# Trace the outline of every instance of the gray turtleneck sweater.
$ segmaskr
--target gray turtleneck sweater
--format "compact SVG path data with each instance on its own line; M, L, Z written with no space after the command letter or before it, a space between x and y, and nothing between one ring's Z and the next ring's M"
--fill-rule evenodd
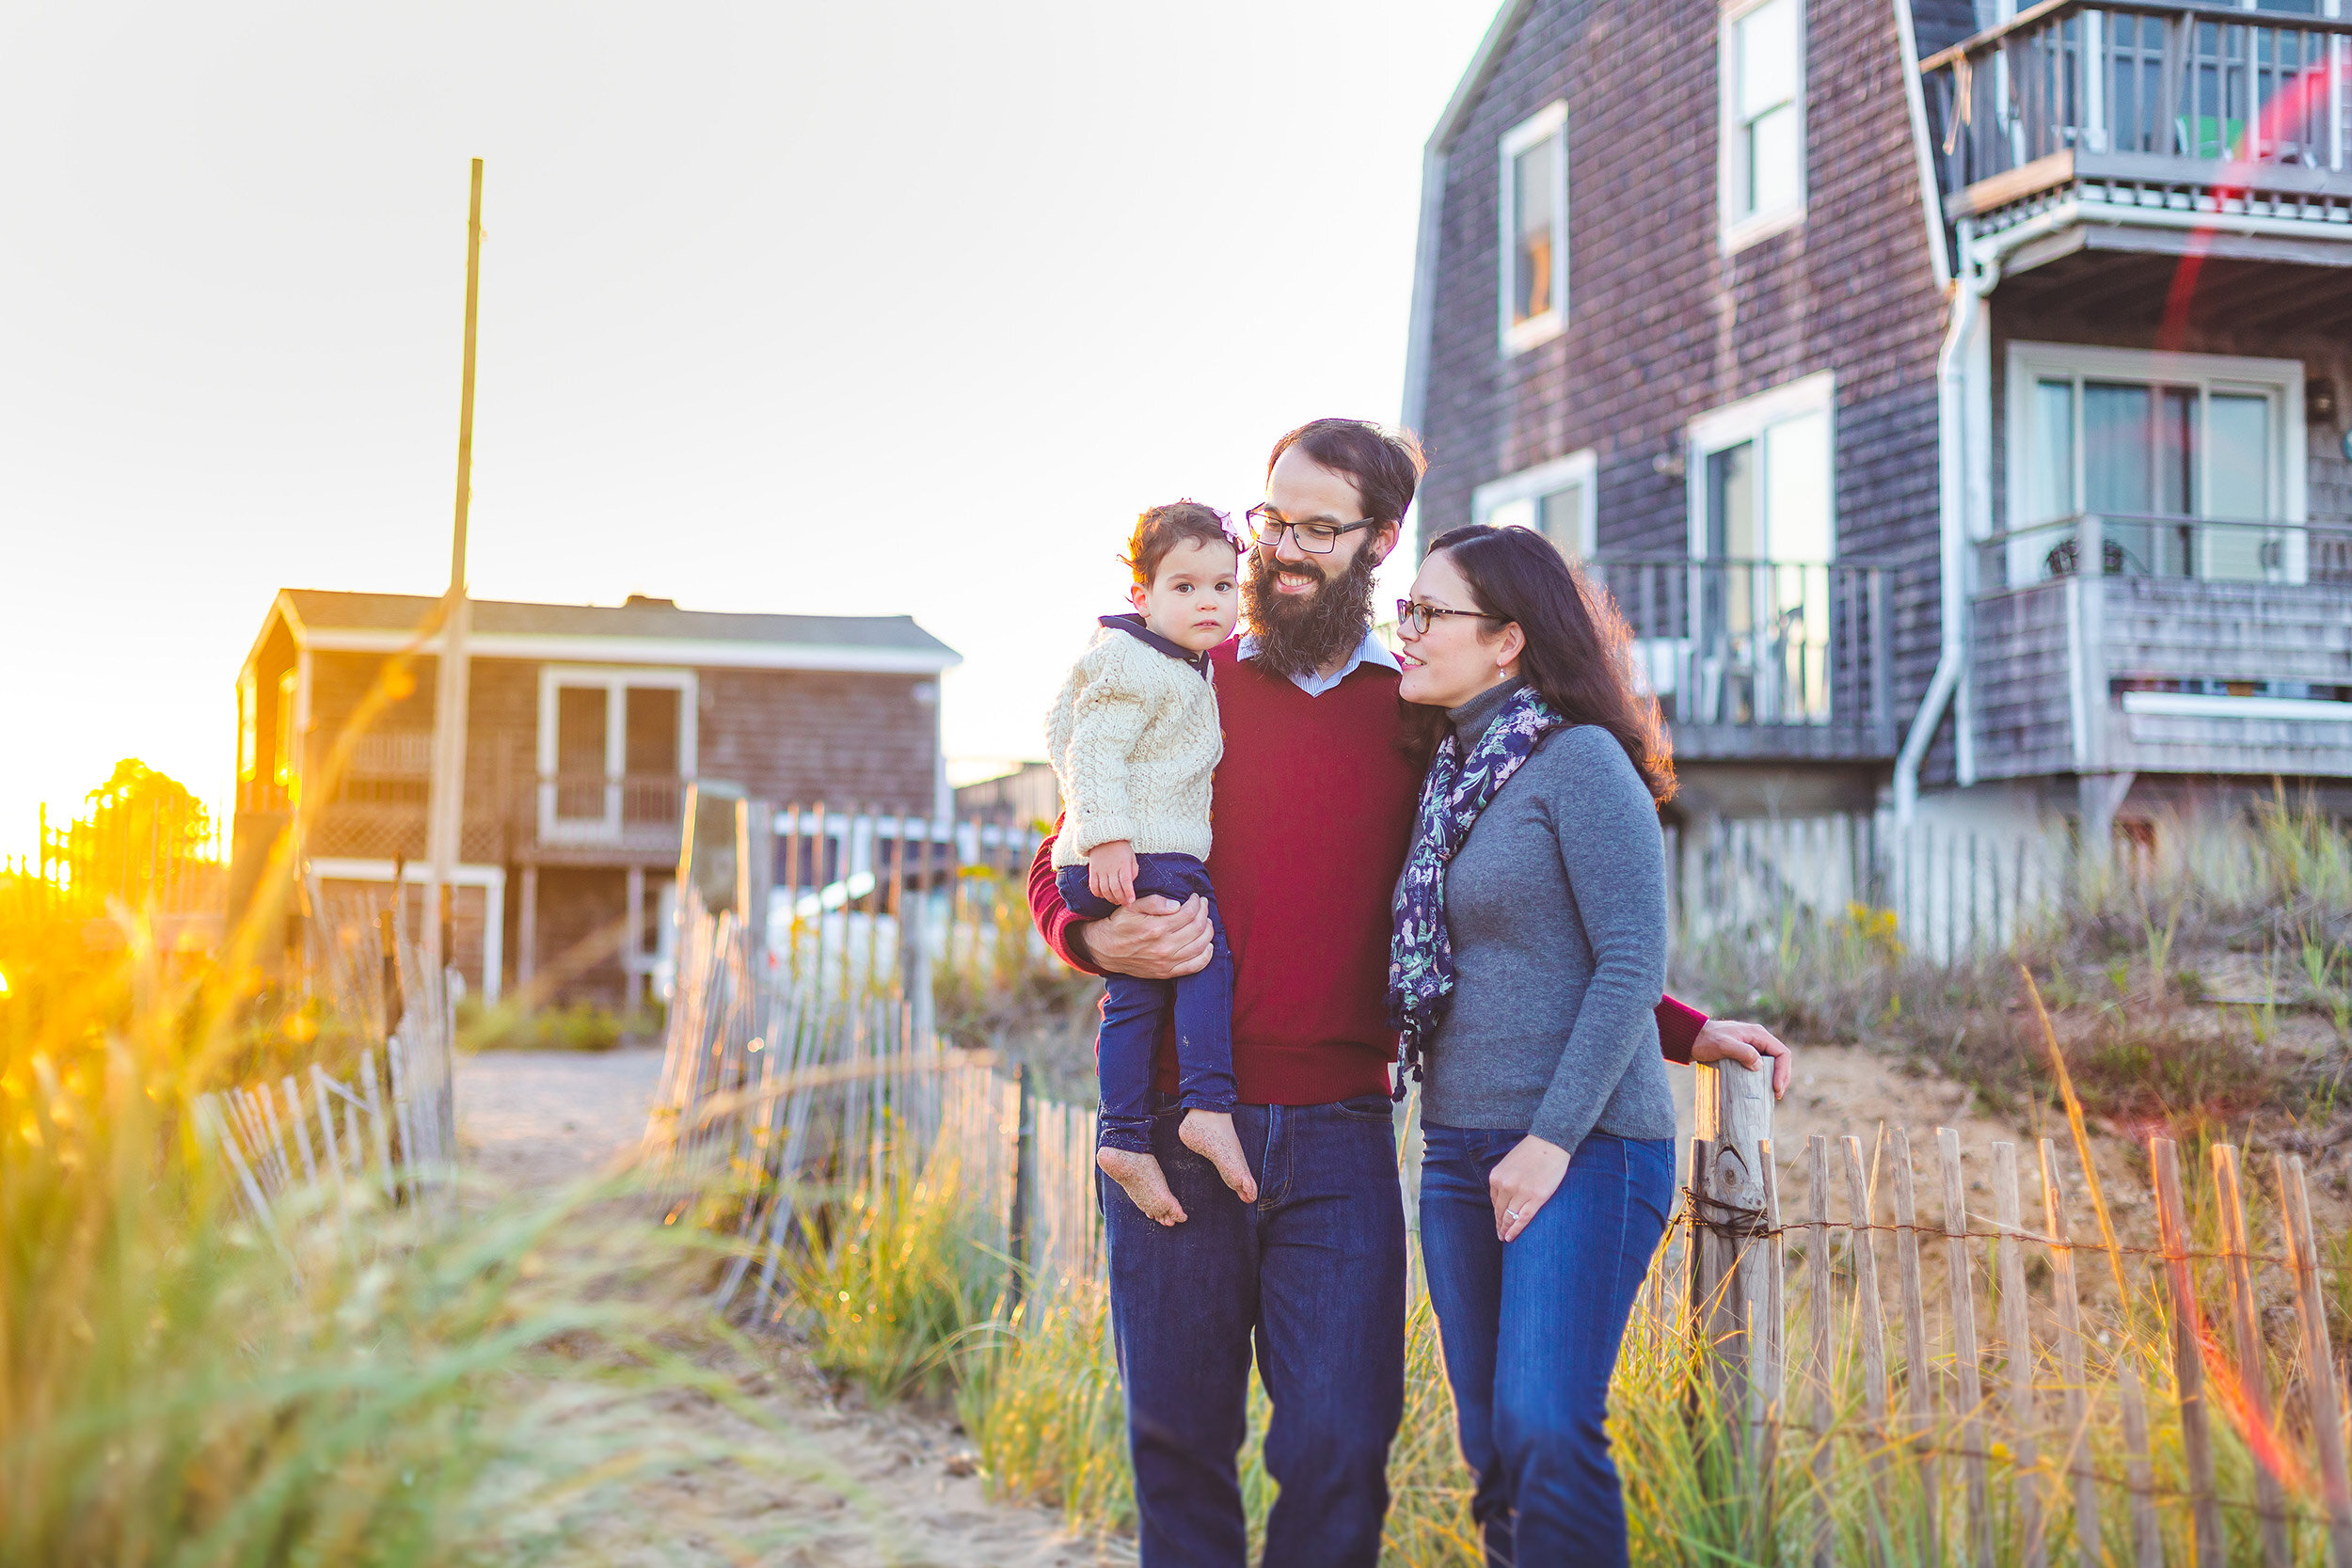
M1654 1013L1663 990L1667 942L1662 839L1654 801L1622 747L1605 729L1587 725L1552 731L1490 801L1448 869L1445 901L1458 979L1448 1012L1427 1053L1422 1107L1424 1121L1452 1128L1527 1131L1572 1152L1593 1131L1630 1139L1672 1139L1677 1127ZM1471 748L1520 682L1508 682L1449 712L1460 746Z

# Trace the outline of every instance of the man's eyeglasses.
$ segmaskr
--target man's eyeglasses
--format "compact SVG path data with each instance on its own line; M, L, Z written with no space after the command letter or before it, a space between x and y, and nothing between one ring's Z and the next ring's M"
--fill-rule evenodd
M1449 609L1400 598L1396 605L1399 626L1409 626L1416 636L1426 635L1436 618L1445 616L1456 616L1507 622L1507 618L1486 612Z
M1250 509L1244 516L1253 541L1262 547L1279 550L1284 531L1290 531L1299 548L1308 553L1326 555L1332 553L1343 535L1359 530L1376 526L1376 520L1369 518L1343 525L1315 522L1294 524L1283 519L1269 506L1263 504Z

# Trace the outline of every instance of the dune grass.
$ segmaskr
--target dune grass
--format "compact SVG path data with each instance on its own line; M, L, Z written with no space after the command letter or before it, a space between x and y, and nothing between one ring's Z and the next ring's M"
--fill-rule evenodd
M1679 1250L1661 1250L1635 1310L1611 1391L1611 1426L1636 1563L1713 1568L1805 1561L1824 1514L1836 1561L1926 1562L1932 1528L1951 1553L1967 1529L1966 1439L1951 1398L1951 1358L1936 1318L1929 1342L1942 1415L1925 1434L1876 1430L1866 1416L1859 1354L1851 1338L1851 1240L1833 1242L1838 1329L1826 1435L1814 1433L1802 1242L1791 1243L1790 1386L1760 1450L1754 1429L1731 1416L1683 1308ZM974 1240L973 1217L951 1177L908 1184L902 1198L846 1206L799 1296L819 1358L872 1389L948 1389L980 1470L999 1495L1051 1503L1079 1533L1131 1532L1135 1507L1118 1370L1100 1282L1058 1281L1009 1297L1007 1264ZM2188 1474L2166 1355L2168 1307L2160 1284L2136 1265L2129 1314L2119 1319L2094 1286L2088 1295L2093 1402L2084 1452L2100 1477L2103 1535L2112 1560L2133 1560L2118 1371L2128 1368L2147 1390L2154 1499L2170 1560L2189 1560ZM1385 1563L1419 1568L1480 1560L1433 1313L1416 1278L1407 1323L1406 1415L1391 1453ZM2056 1446L2057 1368L2039 1368L2046 1409L2031 1467L1998 1416L1999 1349L1989 1344L1984 1372L1992 1446L1986 1462L1993 1562L2026 1561L2018 1491L2030 1482L2043 1498L2046 1542L2063 1557L2074 1531L2068 1454ZM2213 1440L2232 1561L2260 1555L2253 1481L2262 1437L2224 1404L2217 1408ZM2283 1465L2293 1561L2316 1564L2327 1559L2321 1498L2306 1463ZM1253 1380L1248 1433L1238 1461L1254 1551L1277 1490L1262 1461L1269 1402ZM872 1259L927 1288L840 1300ZM2300 1432L2282 1362L2280 1431ZM1907 1377L1896 1335L1887 1349L1898 1389Z
M40 899L0 879L0 1560L14 1565L509 1564L541 1560L570 1548L581 1510L649 1470L698 1462L673 1427L656 1451L628 1418L582 1419L582 1411L692 1394L770 1420L718 1368L727 1337L682 1287L709 1274L708 1241L654 1224L625 1180L513 1202L470 1196L454 1215L390 1205L369 1184L295 1193L262 1226L240 1206L189 1113L194 1097L253 1060L295 1061L323 1033L208 954L156 954L132 920L124 942L95 947Z

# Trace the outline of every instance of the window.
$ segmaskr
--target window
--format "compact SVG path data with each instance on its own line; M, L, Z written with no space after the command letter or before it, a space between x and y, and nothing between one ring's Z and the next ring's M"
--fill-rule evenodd
M1704 416L1691 424L1692 543L1693 554L1703 559L1824 563L1836 555L1832 427L1835 389L1832 372L1822 372Z
M258 688L254 670L249 666L241 673L238 687L239 705L238 779L245 782L254 781L258 773L259 734Z
M298 727L296 722L298 671L290 667L278 677L276 707L274 781L279 787L292 789L299 771L297 755Z
M1724 12L1720 55L1723 109L1719 171L1723 246L1730 251L1803 220L1805 198L1804 78L1804 23L1802 0L1762 0L1758 4L1734 5Z
M2072 528L2047 528L2086 514L2098 514L2106 572L2247 581L2300 581L2305 570L2303 535L2295 528L2242 526L2297 522L2303 516L2301 422L2287 416L2301 405L2300 363L2023 343L2012 346L2008 384L2012 391L2010 535L2000 562L2010 582L2022 584L2074 571L2077 542Z
M1556 103L1505 135L1501 144L1501 342L1503 355L1516 354L1559 335L1564 328L1567 286L1567 195L1565 103Z
M1595 454L1590 449L1516 473L1478 487L1472 498L1472 522L1499 526L1522 526L1542 533L1569 559L1588 558L1596 549L1596 514Z
M1820 723L1830 719L1830 660L1835 553L1834 377L1825 371L1703 417L1692 424L1689 466L1694 619L1685 709L1696 721L1732 723Z
M693 776L695 677L691 672L548 665L541 672L538 760L540 836L550 841L601 842L675 837L682 808L683 784Z

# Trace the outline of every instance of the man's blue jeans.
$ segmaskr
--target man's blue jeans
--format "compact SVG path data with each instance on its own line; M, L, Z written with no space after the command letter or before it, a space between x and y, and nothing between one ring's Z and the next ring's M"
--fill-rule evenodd
M1623 1564L1629 1555L1623 1501L1604 1427L1608 1386L1633 1302L1668 1220L1675 1153L1671 1140L1627 1140L1596 1133L1581 1142L1559 1188L1511 1243L1498 1242L1487 1177L1525 1133L1426 1126L1421 1196L1422 1243L1429 1288L1457 1412L1461 1449L1478 1481L1472 1506L1492 1568Z
M1171 981L1106 974L1096 1049L1100 1100L1099 1145L1136 1152L1150 1152L1155 1053L1165 1019L1173 1014L1180 1102L1184 1107L1222 1113L1232 1110L1236 1085L1232 1064L1232 961L1206 866L1196 856L1157 852L1137 855L1135 895L1159 895L1180 903L1196 895L1205 897L1214 938L1210 962L1200 970ZM1057 872L1057 888L1073 914L1083 921L1106 918L1118 908L1089 891L1088 867L1082 863Z
M1382 1094L1316 1106L1234 1105L1234 1123L1262 1196L1246 1206L1176 1134L1181 1115L1169 1096L1151 1128L1153 1149L1188 1219L1170 1228L1148 1220L1114 1183L1097 1179L1107 1230L1112 1321L1126 1395L1144 1568L1242 1568L1247 1545L1237 1471L1253 1351L1272 1403L1264 1462L1280 1489L1268 1524L1263 1560L1276 1568L1372 1568L1378 1559L1387 1503L1386 1459L1402 1414L1406 1243L1389 1098Z

